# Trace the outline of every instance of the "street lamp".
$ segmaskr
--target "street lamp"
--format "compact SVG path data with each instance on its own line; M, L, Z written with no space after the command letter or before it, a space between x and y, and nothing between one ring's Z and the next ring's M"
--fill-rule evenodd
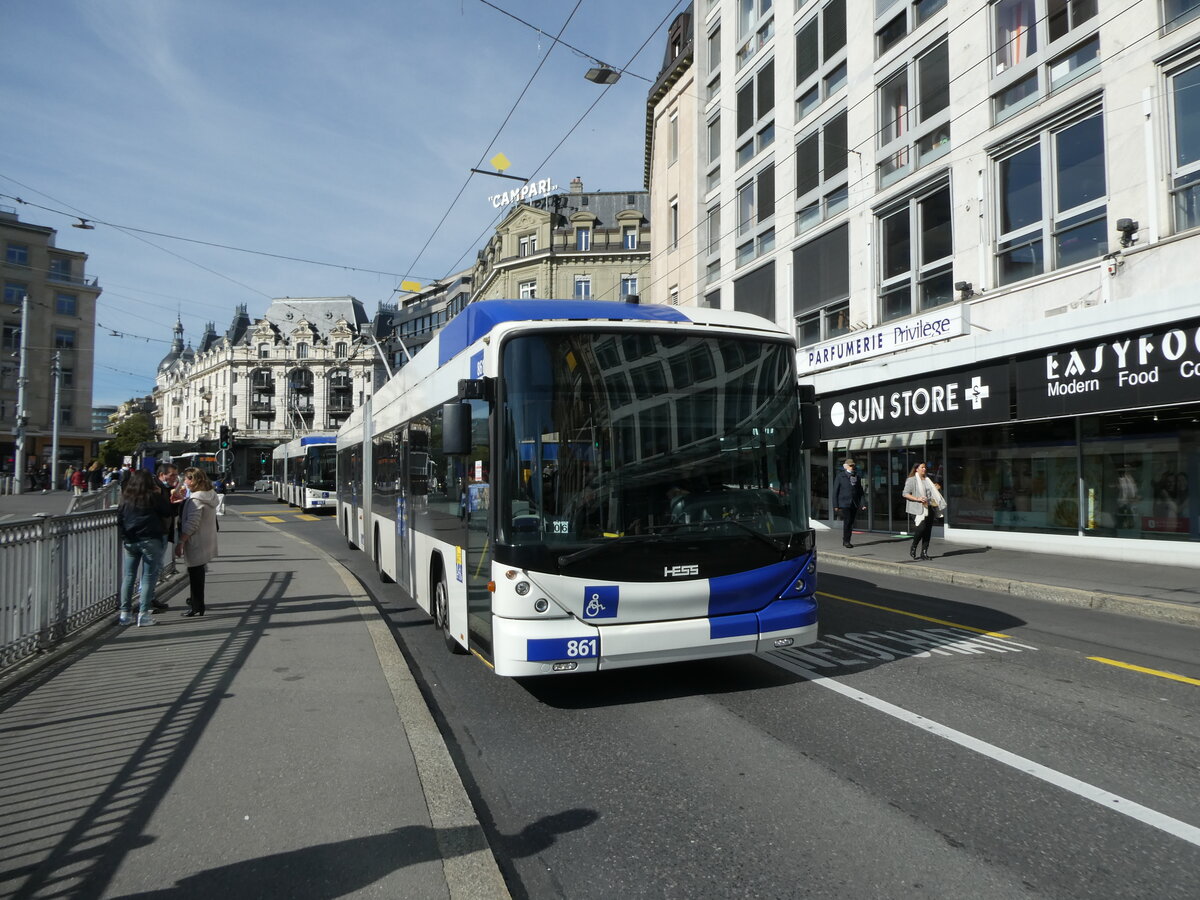
M619 79L621 73L603 64L597 67L590 68L585 75L585 79L601 85L610 85L616 83Z

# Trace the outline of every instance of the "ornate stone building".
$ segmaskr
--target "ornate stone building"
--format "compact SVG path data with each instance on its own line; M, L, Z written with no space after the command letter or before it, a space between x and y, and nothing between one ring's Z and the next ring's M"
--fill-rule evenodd
M359 301L352 297L275 299L263 317L251 323L245 307L240 307L226 332L219 336L210 322L196 349L184 344L183 326L177 322L171 350L159 365L155 395L160 440L177 453L193 450L216 452L222 424L231 429L232 449L226 464L237 482L246 484L268 470L272 448L302 433L335 431L374 388L377 363L374 326Z
M639 292L648 275L650 256L649 194L645 191L585 192L580 178L574 178L567 193L558 193L514 205L479 254L472 275L472 301L483 299L540 297L545 298L618 300Z

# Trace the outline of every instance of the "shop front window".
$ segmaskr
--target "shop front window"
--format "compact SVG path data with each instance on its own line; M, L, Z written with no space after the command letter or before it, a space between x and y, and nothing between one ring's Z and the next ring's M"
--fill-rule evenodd
M1084 532L1091 535L1126 538L1200 540L1200 497L1192 487L1200 475L1200 427L1196 424L1194 407L1175 412L1167 410L1087 417L1081 420Z
M947 493L948 505L947 524L954 528L1062 534L1077 534L1079 525L1078 468L1073 419L949 431L947 435L948 454Z

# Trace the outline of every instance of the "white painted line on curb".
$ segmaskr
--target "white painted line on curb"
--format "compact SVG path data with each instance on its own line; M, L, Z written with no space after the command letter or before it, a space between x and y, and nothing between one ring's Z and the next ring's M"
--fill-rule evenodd
M770 654L768 658L777 665L813 683L984 756L1148 825L1200 848L1200 828L1187 823L1010 752L826 677L820 676L780 655Z

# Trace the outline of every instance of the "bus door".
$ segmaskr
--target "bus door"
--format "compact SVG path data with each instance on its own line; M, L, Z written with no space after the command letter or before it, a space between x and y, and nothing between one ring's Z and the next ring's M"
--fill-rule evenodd
M415 597L412 580L414 549L413 534L409 521L412 486L409 434L409 426L403 426L396 434L394 451L396 455L397 472L395 502L395 545L396 583L409 598Z
M491 593L486 589L491 577L492 548L491 543L491 495L492 461L490 457L489 426L490 404L483 400L471 400L472 446L470 455L454 460L465 469L460 500L465 527L463 553L465 568L463 575L467 591L468 630L471 646L490 659L493 655Z

